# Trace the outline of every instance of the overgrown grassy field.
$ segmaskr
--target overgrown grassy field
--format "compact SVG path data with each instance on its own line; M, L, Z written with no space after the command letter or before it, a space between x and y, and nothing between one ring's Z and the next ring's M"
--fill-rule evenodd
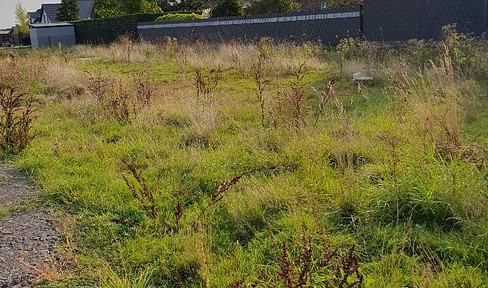
M63 240L59 256L38 273L43 287L488 287L488 171L486 165L488 141L488 44L467 39L451 31L442 43L409 42L399 47L379 46L347 39L335 50L316 44L277 44L265 39L255 44L184 44L169 40L161 45L133 43L126 39L110 46L28 51L2 56L1 82L14 83L35 99L31 132L38 135L18 155L8 158L42 186L44 203L57 208ZM360 89L351 78L357 71L375 78Z

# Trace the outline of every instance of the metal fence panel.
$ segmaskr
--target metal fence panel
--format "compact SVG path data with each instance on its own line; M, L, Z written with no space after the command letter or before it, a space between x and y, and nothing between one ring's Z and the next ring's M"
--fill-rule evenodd
M315 41L319 40L326 44L337 45L343 37L361 37L361 16L359 7L351 8L332 9L314 12L300 12L284 14L262 15L258 17L230 17L214 19L205 22L191 21L182 21L151 23L138 23L138 31L141 38L152 41L159 41L167 37L172 37L192 41L197 39L215 42L224 42L232 39L249 40L259 39L263 37L270 37L277 40L302 41Z
M488 0L365 0L364 7L363 28L363 35L367 40L376 41L405 41L411 39L438 40L442 38L442 27L449 24L457 24L458 31L464 33L479 36L487 30L487 10Z

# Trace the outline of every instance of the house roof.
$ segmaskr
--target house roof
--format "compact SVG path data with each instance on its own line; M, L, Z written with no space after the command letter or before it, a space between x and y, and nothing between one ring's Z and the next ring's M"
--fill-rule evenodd
M61 4L42 4L41 8L50 20L52 22L54 22L56 19L57 13L59 8Z
M78 0L79 14L79 19L83 20L86 19L90 19L92 15L93 6L94 2L93 0ZM61 4L42 4L41 9L44 10L48 17L52 22L56 21L56 17Z
M34 20L32 21L35 21L41 17L42 10L40 9L39 9L34 12L29 12L27 13L29 17L30 18Z
M79 19L83 20L86 19L90 19L92 14L94 0L78 0L79 14Z

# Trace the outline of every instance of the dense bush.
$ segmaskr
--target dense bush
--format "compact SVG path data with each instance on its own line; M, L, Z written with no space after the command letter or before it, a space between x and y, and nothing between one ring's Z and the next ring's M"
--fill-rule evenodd
M327 2L327 7L331 8L340 7L351 7L361 5L364 3L364 0L330 0L328 1Z
M109 18L142 13L162 13L162 11L158 4L157 0L125 0L121 1L115 0L95 0L94 5L96 13L98 18Z
M211 13L211 17L220 17L235 16L239 16L243 14L243 6L241 0L220 0L212 9Z
M252 0L249 6L245 9L247 14L259 14L280 13L291 12L298 11L301 6L297 1L293 0Z

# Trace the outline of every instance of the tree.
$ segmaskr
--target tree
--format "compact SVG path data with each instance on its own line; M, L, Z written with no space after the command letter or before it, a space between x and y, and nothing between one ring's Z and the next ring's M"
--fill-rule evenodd
M56 21L59 22L74 21L79 19L79 12L78 1L76 0L62 0L58 12L56 16Z
M364 1L362 0L329 0L327 3L327 7L331 8L340 7L350 7L362 5Z
M243 15L243 6L241 1L239 0L220 0L213 8L211 12L211 16L214 17L238 16Z
M106 18L117 17L131 14L148 13L155 13L153 14L161 13L162 11L158 4L158 0L95 0L95 8L98 18Z
M29 33L29 19L26 11L19 2L16 6L15 11L16 22L17 24L19 34L24 35Z
M143 13L156 14L161 13L163 12L158 4L157 0L142 0L141 3L141 12Z
M96 13L97 18L106 18L115 17L123 15L119 10L118 7L119 5L117 4L118 0L95 0L94 2L94 6Z
M246 9L246 14L261 14L280 13L291 12L300 10L301 5L294 0L252 0L250 4Z
M207 8L209 8L210 2L212 2L215 0L182 0L178 1L172 0L162 0L161 2L160 0L160 5L164 12L165 11L201 11Z

